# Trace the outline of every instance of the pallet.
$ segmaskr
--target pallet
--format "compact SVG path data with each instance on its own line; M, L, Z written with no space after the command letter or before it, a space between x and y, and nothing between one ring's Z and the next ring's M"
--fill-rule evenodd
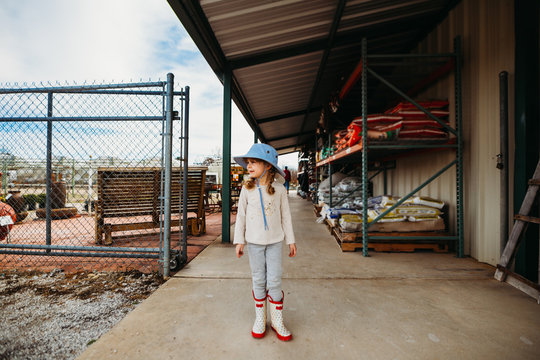
M449 251L448 241L421 240L421 236L446 235L448 233L418 232L412 232L402 233L392 232L390 233L376 232L367 233L370 237L368 245L368 249L380 252L413 252L417 250L431 250L438 253L444 253ZM341 231L340 227L332 227L331 224L327 223L330 231L343 252L353 252L359 249L363 249L362 234L358 232L352 233L345 233ZM376 236L400 236L409 237L414 236L419 238L412 241L408 239L403 241L397 240L377 240Z

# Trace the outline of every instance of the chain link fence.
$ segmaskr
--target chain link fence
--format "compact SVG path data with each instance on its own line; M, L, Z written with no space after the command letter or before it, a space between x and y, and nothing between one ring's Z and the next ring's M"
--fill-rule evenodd
M0 85L0 232L0 268L63 268L67 270L126 270L135 269L145 272L161 271L168 276L169 265L178 266L186 254L181 244L180 212L171 215L171 171L187 167L187 129L189 109L189 87L175 92L173 88L174 75L169 74L166 82L61 86L34 86ZM170 252L171 233L179 239ZM178 193L175 201L182 201Z

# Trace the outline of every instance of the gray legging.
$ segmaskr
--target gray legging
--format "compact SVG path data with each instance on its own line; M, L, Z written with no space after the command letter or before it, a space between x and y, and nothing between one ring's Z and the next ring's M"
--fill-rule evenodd
M247 248L252 275L252 279L254 296L258 299L265 298L267 289L269 294L274 301L281 301L282 297L281 279L282 277L282 240L280 242L268 245L260 245L248 243Z

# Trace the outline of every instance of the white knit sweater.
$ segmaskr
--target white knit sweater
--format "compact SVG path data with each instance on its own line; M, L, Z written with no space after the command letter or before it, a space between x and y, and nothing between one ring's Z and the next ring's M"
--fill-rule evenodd
M261 207L259 191L257 187L251 190L249 190L243 187L240 194L236 219L234 238L234 244L243 244L246 242L255 244L266 245L276 243L285 240L287 244L294 244L295 240L286 189L282 184L275 182L272 185L276 192L272 195L268 194L265 185L261 186L261 190L267 223L269 229L265 230L264 225L264 221Z

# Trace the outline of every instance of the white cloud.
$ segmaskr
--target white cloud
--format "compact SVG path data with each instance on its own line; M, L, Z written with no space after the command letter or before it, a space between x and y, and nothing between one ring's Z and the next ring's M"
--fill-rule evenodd
M222 107L223 95L222 86L165 0L21 0L3 2L0 12L0 84L10 82L26 83L55 82L120 82L164 80L168 72L175 74L175 85L181 87L189 85L191 91L190 114L190 161L212 153L214 149L222 146ZM233 104L232 125L232 154L245 153L253 141L253 133L237 108ZM283 165L295 166L296 154L279 158Z
M191 89L190 134L190 147L191 159L209 153L209 144L222 146L222 86L184 29L167 2L162 0L51 0L47 1L31 0L5 2L0 9L0 77L0 83L13 82L24 83L57 82L127 82L165 79L167 72L174 73L177 86L189 85ZM236 108L233 118L233 153L238 152L252 143L254 135Z

